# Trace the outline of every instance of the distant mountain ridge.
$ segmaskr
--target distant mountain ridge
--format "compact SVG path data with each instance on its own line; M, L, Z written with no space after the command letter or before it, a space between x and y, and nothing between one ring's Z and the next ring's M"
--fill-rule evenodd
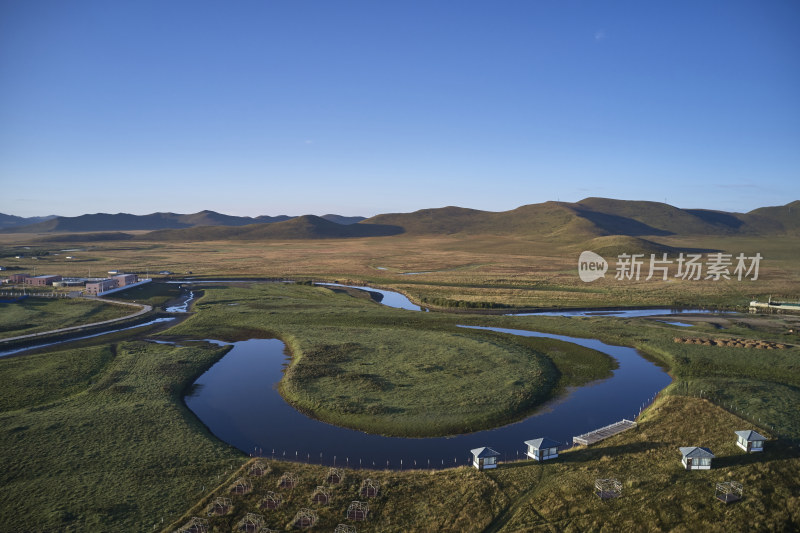
M548 202L526 205L506 212L490 212L451 207L423 210L412 213L382 214L368 219L361 223L387 224L403 227L409 234L480 234L484 233L534 235L573 240L615 235L635 237L679 235L788 234L800 234L800 200L781 206L760 208L747 213L736 213L697 209L681 209L664 203L596 198L587 198L578 202Z
M253 224L239 227L221 226L155 231L139 237L142 240L166 241L187 240L264 240L338 238L371 237L395 235L403 233L403 229L395 226L369 223L341 224L313 215L305 215L280 222Z
M390 236L400 234L418 235L475 234L511 235L524 237L552 239L567 243L588 243L607 251L634 246L643 249L666 252L670 249L650 239L671 235L800 234L800 201L781 206L758 209L746 214L699 209L687 210L661 203L592 198L588 198L575 203L553 202L526 205L509 211L491 212L451 206L406 213L378 215L348 226L339 226L319 217L307 216L271 224L259 224L237 227L196 228L158 231L142 237L147 240L267 240Z
M146 215L136 215L124 213L112 214L103 213L87 214L74 217L36 217L40 219L28 224L16 223L11 219L30 220L10 215L0 215L0 225L8 217L9 225L0 227L6 233L63 233L113 231L131 231L191 228L205 226L243 226L252 224L281 222L296 218L287 215L250 217L231 216L208 210L193 214L179 214L168 212L164 213L160 212ZM321 217L338 224L344 225L356 223L364 219L364 217L351 217L329 214Z
M0 231L16 227L34 224L48 220L56 217L56 215L31 217L22 217L0 213Z
M9 229L4 231L49 233L151 230L136 239L172 241L239 240L264 240L371 237L405 234L412 235L482 234L554 239L567 243L593 242L600 247L612 249L637 243L642 248L657 250L664 248L650 239L672 235L800 235L800 200L781 206L764 207L745 213L738 213L699 209L683 209L657 202L588 198L577 202L549 202L525 205L505 212L492 212L451 206L406 213L383 214L369 218L332 215L318 216L236 217L208 211L187 215L160 213L140 216L125 214L99 214L76 217L58 217L31 225ZM112 238L121 239L127 234L118 234Z

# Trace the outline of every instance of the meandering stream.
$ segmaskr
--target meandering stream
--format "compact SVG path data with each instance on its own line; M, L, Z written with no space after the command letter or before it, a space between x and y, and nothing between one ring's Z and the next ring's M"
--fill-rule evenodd
M287 404L276 388L289 361L282 342L275 339L254 339L233 343L233 348L196 381L193 393L185 398L188 407L221 439L248 453L328 464L389 468L439 468L467 463L470 449L489 445L510 460L524 455L523 441L544 436L569 444L574 436L625 418L634 418L643 406L671 381L664 370L640 356L634 348L609 345L600 341L516 329L482 328L514 335L545 337L574 343L606 353L617 361L619 366L610 378L597 381L569 391L561 397L542 406L533 414L522 421L501 427L469 434L435 438L404 438L375 435L336 426L308 417ZM408 309L421 310L404 296L395 292L364 287L353 287L384 294L383 304Z
M574 343L606 353L617 361L619 366L608 379L596 381L569 391L557 399L545 404L524 420L498 428L458 436L414 439L375 435L336 426L308 417L287 404L277 391L277 385L289 360L282 342L275 339L254 339L233 343L233 348L195 382L192 393L185 398L186 404L217 437L248 453L328 464L386 468L439 468L468 463L470 449L489 445L510 460L524 456L524 440L547 436L569 445L572 437L625 418L632 418L671 380L664 370L643 358L632 348L608 345L600 341L516 329L480 328L516 335L546 337ZM423 310L400 293L368 287L347 286L382 294L382 305L417 311ZM0 357L19 352L135 328L173 319L161 318L144 324L0 353ZM700 310L679 311L661 308L629 310L611 316L649 316L704 312ZM570 316L608 316L608 311L553 311L539 314ZM183 301L167 310L186 313L195 293L189 292Z

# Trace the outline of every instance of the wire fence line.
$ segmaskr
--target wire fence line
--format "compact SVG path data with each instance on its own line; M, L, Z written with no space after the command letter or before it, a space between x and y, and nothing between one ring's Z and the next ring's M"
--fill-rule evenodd
M325 454L325 452L304 452L273 448L266 449L256 444L249 454L249 459L243 463L232 460L225 469L207 483L198 485L196 494L203 496L218 491L220 487L231 481L235 474L243 470L251 459L259 458L277 461L290 461L323 466L343 467L358 470L382 470L386 471L419 470L437 470L472 465L473 459L471 455L455 454L452 459L446 458L401 459L397 460L387 459L383 460ZM720 397L712 391L702 389L692 390L688 384L681 384L675 390L665 393L670 395L694 397L706 399L726 411L750 422L759 428L774 431L774 426L762 417L753 414L736 403ZM514 463L520 461L533 461L527 454L527 448L502 451L502 463ZM636 419L661 396L667 389L656 393L641 404L633 419ZM570 440L557 447L559 452L582 446ZM153 530L157 529L158 522L153 524ZM161 518L160 525L164 526L164 518Z

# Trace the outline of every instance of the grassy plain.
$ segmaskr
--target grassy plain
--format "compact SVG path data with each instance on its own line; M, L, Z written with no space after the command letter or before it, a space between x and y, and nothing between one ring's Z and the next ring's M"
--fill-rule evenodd
M711 323L701 319L680 319L697 324L689 328L670 325L649 319L617 319L577 318L563 320L540 317L486 317L489 321L523 329L531 329L580 337L597 338L608 343L635 347L645 356L667 368L674 381L666 390L666 394L706 397L784 438L800 440L800 374L797 370L800 363L800 337L797 333L800 317L785 315L766 319L749 317L745 315L732 315L727 318L717 318ZM771 350L695 345L676 343L673 339L687 335L714 338L739 337L785 343L794 347L784 350Z
M297 366L354 376L352 387L343 387L337 379L311 377L297 394L310 390L327 404L352 389L352 397L371 398L375 412L414 399L397 386L429 379L440 359L477 348L532 373L524 375L546 389L579 383L609 369L602 360L549 343L453 330L454 323L536 329L633 346L668 368L675 381L638 429L587 450L572 450L559 462L542 465L508 465L484 476L463 468L444 472L356 472L351 475L383 479L387 489L365 531L662 530L732 530L746 523L750 530L797 530L799 455L793 443L800 437L798 348L776 351L676 344L673 339L690 331L645 319L580 319L458 316L394 311L324 289L298 286L296 295L282 298L254 285L250 297L242 287L226 298L224 290L209 286L195 316L168 334L193 335L209 327L220 339L277 334L291 345ZM176 517L201 497L200 488L222 483L232 463L241 464L246 458L214 438L181 403L182 391L223 353L210 346L175 347L115 338L103 342L0 361L0 382L10 384L0 396L0 531L103 530L148 530L163 517ZM447 308L508 304L522 308L656 305L741 306L752 298L800 299L799 239L795 237L662 237L659 242L671 246L764 255L759 281L616 281L611 275L587 285L577 279L577 255L594 244L540 240L533 236L404 236L346 240L182 243L123 242L87 243L71 262L53 254L37 260L7 258L12 269L77 276L112 269L144 273L165 269L198 277L283 278L353 281L399 289L418 301L445 301ZM792 318L776 316L766 321L723 318L721 332L709 321L694 325L692 335L759 338L797 345L788 332ZM780 438L764 456L736 455L731 431L758 426ZM679 469L677 445L708 445L721 459L712 471L687 473ZM521 413L539 400L528 385L517 386L499 372L497 385L506 389L505 404ZM745 482L745 501L728 507L713 501L713 481L732 479ZM594 477L618 477L625 485L622 499L601 503L590 492ZM396 347L424 366L386 369L362 368L375 354L384 359ZM292 506L309 503L307 491L322 470L292 464L304 476L303 487L292 495ZM343 520L340 504L354 498L344 490L322 522L332 526ZM156 291L128 297L162 306L170 297ZM23 246L36 236L2 235L0 246ZM625 250L626 242L606 239L593 243L608 251ZM348 361L336 360L347 343L360 344ZM281 516L270 525L283 528L289 518ZM737 416L697 397L701 393ZM450 358L454 371L470 371ZM462 399L483 401L465 390ZM283 394L293 394L286 379Z
M372 506L373 518L358 530L393 531L513 531L535 528L564 530L611 529L721 529L747 517L758 531L796 528L798 452L790 443L798 436L797 349L770 351L677 344L671 340L684 329L644 319L580 319L427 314L388 309L369 301L363 293L344 294L317 287L255 283L248 287L207 286L193 318L165 333L194 336L199 330L227 340L281 333L299 356L295 362L322 356L323 366L338 352L331 347L365 343L369 356L387 330L420 331L438 341L497 350L509 359L535 354L544 376L554 368L562 372L550 375L555 387L584 382L606 366L590 352L565 350L561 343L521 344L528 339L493 335L459 338L465 331L452 332L454 322L537 329L636 346L669 368L676 380L637 432L629 432L590 449L570 451L559 462L542 465L512 464L482 476L466 468L442 472L353 472L330 508L319 512L324 525L342 522L341 506L353 499L353 483L366 476L380 479L386 490ZM0 497L4 519L0 531L151 529L163 516L167 524L207 493L201 491L225 482L232 464L241 465L247 457L214 438L181 403L182 394L200 373L222 355L225 349L204 345L178 347L117 338L66 349L0 360L0 381L8 385L0 399ZM719 332L710 322L700 322L693 328L708 335L742 335L786 342L788 317L769 319L713 319L728 329ZM762 456L737 456L731 431L745 427L765 427L773 435L785 437ZM678 466L677 445L709 445L722 460L711 472L682 472ZM299 465L275 465L275 470L295 468L304 477L284 514L270 518L272 527L283 527L299 506L307 506L308 493L324 468ZM753 425L691 395L712 389L706 383L717 383L749 417L765 419ZM742 480L748 491L746 501L726 508L712 500L714 480ZM599 503L590 493L594 478L615 476L623 480L625 493L618 501ZM390 337L400 351L414 348L405 337ZM370 391L378 400L390 398L391 391ZM340 327L354 334L333 337ZM259 490L265 490L276 480L270 476ZM215 522L223 531L232 521ZM355 336L358 327L372 333ZM238 504L235 518L247 508Z
M447 300L450 307L492 304L510 305L522 308L667 305L744 307L751 298L800 299L800 272L795 251L800 249L800 236L658 236L658 241L674 249L717 250L763 256L758 280L686 281L674 278L677 266L673 264L669 281L647 280L647 262L640 280L614 280L614 265L617 253L635 253L637 244L626 237L602 237L588 241L556 240L529 235L453 235L409 235L350 239L186 242L159 243L134 241L84 244L69 262L60 256L43 256L38 261L9 259L11 267L86 276L87 268L102 270L111 268L140 273L168 270L182 276L191 271L193 276L212 278L218 277L315 279L363 282L399 289L419 302ZM586 284L577 277L577 259L584 249L604 250L611 267L605 278ZM0 247L11 248L36 241L38 235L0 235ZM671 252L668 257L674 261L678 254Z
M800 472L797 448L784 441L769 442L766 453L746 455L734 445L734 431L750 424L702 399L667 396L659 400L643 415L637 428L587 448L580 447L562 453L559 458L541 464L529 461L502 464L495 470L481 473L467 467L438 471L390 471L346 470L343 484L331 488L332 500L329 506L313 505L311 498L316 486L325 484L328 467L266 460L272 471L264 477L250 479L254 491L244 496L232 495L227 491L234 476L246 474L246 467L231 476L163 531L172 531L193 516L206 517L207 504L218 496L232 498L233 510L228 516L208 518L212 532L232 531L248 511L265 516L267 527L289 531L294 514L301 508L314 508L319 518L316 530L331 531L340 523L348 523L344 513L352 500L367 501L370 509L368 521L355 523L358 532L519 531L710 531L791 531L800 527L800 492L795 481ZM697 444L708 446L716 455L712 471L683 471L678 447ZM744 500L727 506L714 498L715 482L734 480L744 485ZM617 499L602 501L592 493L597 478L614 478L622 483L622 495ZM257 507L266 491L276 491L284 497L284 505L274 512ZM367 477L380 483L379 497L369 500L359 495L360 483ZM290 491L277 488L279 477L288 470L299 476L298 487Z
M96 531L149 530L164 517L168 520L198 498L203 485L208 486L234 464L241 464L241 453L215 439L181 402L183 388L225 351L212 346L178 347L135 341L120 341L60 350L0 360L0 450L0 513L3 517L0 531Z
M30 297L18 302L12 303L0 303L0 338L4 338L35 333L118 318L131 314L136 310L126 305L117 305L83 299Z
M526 339L457 327L459 317L437 313L424 313L388 308L364 298L355 298L341 290L281 283L254 283L244 287L204 286L204 295L195 305L197 313L168 333L189 338L209 337L230 340L253 336L277 336L291 348L293 360L281 384L281 393L295 406L321 420L374 433L403 436L437 436L475 431L521 418L558 389L609 376L614 362L598 352L551 339Z
M175 334L193 336L213 332L227 340L253 335L276 336L284 340L295 355L280 390L292 404L324 420L344 426L393 435L426 435L470 431L519 417L559 387L583 383L607 374L610 368L607 357L590 357L591 350L563 349L563 343L455 328L456 324L499 326L599 339L610 344L633 346L668 370L675 381L668 389L671 394L704 395L784 437L800 440L800 338L797 334L800 318L786 315L766 319L740 315L716 318L713 324L698 318L690 329L642 318L631 319L485 316L423 313L393 309L321 287L255 283L246 288L209 287L197 306L199 313L170 331ZM699 334L713 339L734 336L788 344L791 348L782 351L675 343L675 337Z

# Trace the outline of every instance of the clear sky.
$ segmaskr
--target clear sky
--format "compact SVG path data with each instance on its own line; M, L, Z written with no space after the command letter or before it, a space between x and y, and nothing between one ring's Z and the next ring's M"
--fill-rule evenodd
M766 205L781 205L800 198L800 4L797 0L655 1L367 1L1 0L0 5L0 212L22 216L108 212L192 212L209 209L235 215L320 214L369 215L451 205L498 211L549 200L574 201L590 196L663 201L678 206L743 211Z

